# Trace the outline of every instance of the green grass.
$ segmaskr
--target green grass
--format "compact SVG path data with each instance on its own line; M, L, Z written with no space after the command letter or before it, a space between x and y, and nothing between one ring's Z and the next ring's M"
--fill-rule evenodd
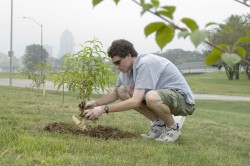
M12 78L13 79L27 79L27 76L25 74L21 73L13 73ZM0 78L10 78L10 77L9 73L0 73ZM53 75L47 75L46 78L46 80L51 81L53 80Z
M185 77L191 88L194 93L214 94L223 95L231 95L250 96L250 80L247 79L246 75L241 74L239 80L228 80L224 71L220 71L216 72L208 73L193 75L186 75Z
M26 79L25 75L20 73L13 73L12 76L13 79ZM10 78L10 74L8 73L0 73L0 78Z
M134 165L138 166L171 165L184 165L189 166L204 165L247 166L250 162L250 130L249 121L250 117L249 108L249 102L200 101L196 101L196 110L193 115L187 117L182 130L182 135L179 140L172 144L168 144L147 140L141 139L139 134L148 132L149 126L149 122L140 115L131 110L126 112L105 114L95 123L90 121L87 123L93 126L98 125L117 127L121 130L135 133L138 137L131 139L111 140L104 140L82 136L75 136L70 134L54 133L45 132L44 128L47 124L57 122L62 122L74 125L70 117L74 114L78 114L77 101L74 95L67 94L65 98L65 107L61 107L61 95L57 92L48 91L47 96L43 98L40 92L26 88L19 88L0 86L0 151L0 165L12 165L16 166L29 165L85 165L89 166L96 165L105 166L114 165L123 166Z

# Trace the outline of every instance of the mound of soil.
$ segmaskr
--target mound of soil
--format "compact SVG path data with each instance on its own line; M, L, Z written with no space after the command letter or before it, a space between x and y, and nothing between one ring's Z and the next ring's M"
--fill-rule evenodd
M87 136L102 139L106 140L111 139L124 139L137 137L135 134L119 130L118 128L115 128L107 126L103 126L99 125L94 127L90 126L86 126L88 130L84 131L81 130L76 127L71 126L68 124L60 122L56 122L54 123L49 124L43 129L49 132L56 132L63 133L67 133L79 136Z

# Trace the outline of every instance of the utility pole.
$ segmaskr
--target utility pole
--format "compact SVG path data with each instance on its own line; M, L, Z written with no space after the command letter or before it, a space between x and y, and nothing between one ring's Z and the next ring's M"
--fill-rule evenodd
M23 17L23 19L29 19L33 21L35 23L40 26L41 30L41 48L40 59L41 63L40 61L41 65L43 62L43 25L38 22L34 19L30 17ZM45 81L42 77L43 77L43 71L42 68L40 72L41 75L41 79L43 79L43 96L45 96Z
M12 49L13 39L13 0L11 0L11 25L10 40L10 52L9 50L8 55L10 58L10 75L9 86L12 86L12 67L13 69L12 64L12 58L14 55L14 53Z

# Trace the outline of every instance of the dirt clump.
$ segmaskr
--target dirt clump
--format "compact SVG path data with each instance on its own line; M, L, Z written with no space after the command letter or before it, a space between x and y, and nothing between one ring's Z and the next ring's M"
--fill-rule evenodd
M121 139L134 138L138 136L136 134L124 131L122 131L117 128L112 127L108 126L102 126L100 125L92 127L93 126L87 126L87 130L85 131L83 131L77 128L65 123L60 122L57 122L49 124L44 128L45 131L52 132L57 132L61 133L72 134L78 136L87 136L106 140L111 139Z

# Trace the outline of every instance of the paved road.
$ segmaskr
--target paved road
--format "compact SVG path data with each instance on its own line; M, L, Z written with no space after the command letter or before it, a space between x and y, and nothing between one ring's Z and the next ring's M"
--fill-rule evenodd
M31 87L32 83L32 81L31 80L23 79L13 79L12 82L12 86L17 87ZM0 85L10 86L9 85L9 79L5 78L0 78ZM52 82L46 82L46 89L51 90L57 90L56 86L55 88Z
M197 101L198 100L216 100L233 101L250 101L250 97L234 96L215 95L203 94L194 94ZM21 79L13 79L12 82L12 86L23 87L31 87L32 82L31 80ZM0 85L9 86L9 79L5 78L0 78ZM55 88L52 82L46 82L46 89L51 90L57 90L56 86Z
M218 95L202 94L194 94L196 99L199 100L217 100L232 101L250 101L250 97L236 96L232 96Z

